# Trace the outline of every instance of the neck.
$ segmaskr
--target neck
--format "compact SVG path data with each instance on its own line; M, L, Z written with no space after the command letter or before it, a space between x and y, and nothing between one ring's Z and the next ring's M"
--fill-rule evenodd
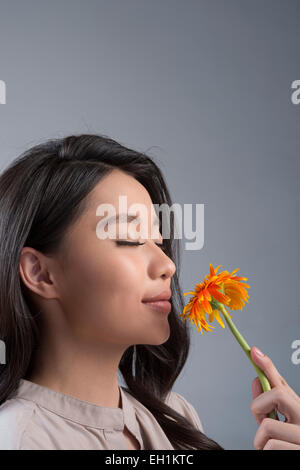
M37 350L29 372L24 378L31 381L87 402L106 407L122 408L118 379L118 371L119 363L124 352L129 347L122 345L97 343L73 341L65 335L60 342L56 337L54 342L49 338L40 342L42 346Z

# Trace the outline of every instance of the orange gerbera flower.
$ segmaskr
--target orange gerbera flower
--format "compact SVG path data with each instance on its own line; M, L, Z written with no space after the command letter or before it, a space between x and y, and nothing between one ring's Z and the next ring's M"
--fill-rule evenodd
M221 318L219 311L223 312L224 308L230 319L231 316L224 307L225 305L232 310L241 309L246 305L244 301L248 302L249 295L246 288L250 288L250 285L240 282L248 278L232 275L240 269L236 268L231 274L227 270L217 273L221 265L214 269L212 264L209 264L210 274L205 277L203 281L195 285L195 290L183 294L192 294L193 296L184 308L183 312L180 316L184 317L184 320L188 319L196 325L198 331L200 330L202 335L202 328L206 331L214 327L208 324L205 318L205 314L208 314L210 324L215 318L223 328L226 328Z
M221 264L215 270L212 264L209 264L210 274L204 278L203 282L194 285L196 290L184 293L183 295L192 294L192 297L180 315L184 320L188 319L196 325L199 332L198 324L202 335L202 328L206 331L214 327L208 324L205 318L206 313L209 317L210 324L215 318L224 329L225 327L219 312L222 313L231 331L246 354L256 370L264 392L271 389L270 384L264 372L253 362L250 352L251 348L234 324L229 313L226 309L225 306L232 310L238 309L242 310L245 305L245 301L248 302L249 295L246 288L250 288L250 286L240 281L247 280L247 278L234 275L238 268L231 273L227 271L217 272ZM267 415L271 418L276 419L276 412L273 410Z

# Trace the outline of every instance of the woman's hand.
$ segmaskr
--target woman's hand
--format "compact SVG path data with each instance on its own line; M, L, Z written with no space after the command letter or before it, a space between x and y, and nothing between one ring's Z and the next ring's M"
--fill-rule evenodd
M280 374L269 357L265 355L261 358L257 353L257 348L252 347L250 352L252 360L261 368L267 377L271 386L271 390L263 392L258 376L252 381L252 388L253 400L251 403L251 410L259 426L254 439L253 443L256 450L300 450L300 398L292 388L287 383ZM267 417L268 413L276 408L285 417L285 421L280 421L276 411L276 420Z

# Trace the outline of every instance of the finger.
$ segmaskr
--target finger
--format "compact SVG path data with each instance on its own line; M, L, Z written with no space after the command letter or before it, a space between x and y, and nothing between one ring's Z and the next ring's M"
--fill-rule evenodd
M264 450L300 450L300 445L298 445L283 441L272 439L268 441L263 449Z
M280 421L276 421L271 418L265 418L260 425L257 431L253 442L254 446L257 450L262 450L270 439L277 439L283 441L289 442L295 444L300 445L300 428L298 425L286 423Z
M271 387L279 386L283 386L289 389L290 393L297 399L300 398L296 392L292 389L286 381L281 375L269 357L265 354L262 358L257 352L258 351L262 352L256 347L251 347L251 356L254 361L264 372L268 379L270 383Z
M276 409L286 418L285 422L300 425L300 397L296 396L295 398L294 394L290 393L289 389L285 387L275 387L270 390L263 393L256 397L251 403L250 407L253 414L257 421L257 422L261 423L262 419L269 413L273 410Z
M258 377L256 377L252 382L252 395L253 399L254 399L260 395L263 391L260 381ZM267 414L263 414L265 415L260 415L259 417L255 415L255 419L256 419L258 425L260 424L263 419L267 417Z
M288 384L286 382L279 372L271 360L266 354L262 358L259 354L260 350L256 347L252 347L250 352L252 360L261 368L267 377L270 383L271 387L279 386Z
M254 399L263 393L264 393L259 379L257 376L252 382L252 393L253 399ZM252 410L252 414L253 413L258 425L260 425L263 420L263 419L268 417L268 413L260 414L258 417ZM278 416L276 412L276 419L278 419Z
M252 395L253 399L254 399L262 393L263 393L263 390L260 381L258 377L257 377L253 379L252 384Z

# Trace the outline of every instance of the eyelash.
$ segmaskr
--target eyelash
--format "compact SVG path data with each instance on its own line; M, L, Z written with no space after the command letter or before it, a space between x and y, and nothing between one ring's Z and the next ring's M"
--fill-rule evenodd
M118 240L115 242L119 245L137 246L141 246L145 244L145 243L134 242L122 241ZM162 247L165 245L161 244L158 244L156 243L157 246L161 247L162 251L166 252L164 251L166 250Z

